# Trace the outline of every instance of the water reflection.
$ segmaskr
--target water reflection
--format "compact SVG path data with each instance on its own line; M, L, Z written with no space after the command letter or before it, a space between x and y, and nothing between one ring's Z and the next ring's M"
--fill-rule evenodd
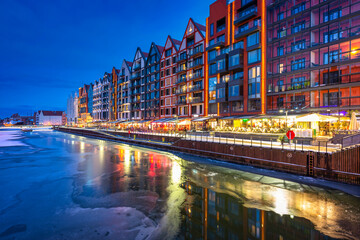
M335 191L330 192L323 189L254 174L207 165L185 160L171 154L161 152L104 142L96 142L89 143L80 141L79 151L83 156L83 161L79 162L80 176L75 180L73 197L73 201L83 207L91 208L132 207L142 212L160 225L153 234L156 238L168 239L176 237L191 239L310 239L355 238L360 235L359 225L360 221L360 203L358 199ZM69 146L73 149L74 143Z
M271 211L267 211L255 208L249 208L244 206L242 202L238 199L227 194L216 192L206 188L203 188L191 182L186 182L181 185L191 197L191 204L186 205L182 210L183 217L181 229L186 239L315 239L333 239L316 230L314 225L309 220L291 215L282 215ZM280 199L282 202L283 194Z

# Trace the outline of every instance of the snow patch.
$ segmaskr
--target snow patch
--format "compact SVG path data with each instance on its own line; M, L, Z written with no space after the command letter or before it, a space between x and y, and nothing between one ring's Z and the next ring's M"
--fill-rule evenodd
M27 146L27 145L20 141L16 141L21 138L21 132L19 131L0 131L0 147L4 147L21 146Z

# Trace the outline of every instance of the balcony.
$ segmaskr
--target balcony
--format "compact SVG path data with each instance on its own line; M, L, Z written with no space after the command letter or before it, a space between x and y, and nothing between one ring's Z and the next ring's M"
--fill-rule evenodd
M177 73L187 72L185 71L187 70L186 66L182 65L184 66L179 66L177 69Z
M135 71L139 70L141 68L141 64L134 64L133 69L131 70Z
M234 20L234 25L239 25L245 21L253 17L256 17L258 13L257 11L257 7L255 6L252 7L247 9L246 9L243 11L239 12L236 16Z
M186 87L180 87L182 88L178 88L176 91L177 96L178 95L185 94L187 93L187 91Z
M210 44L209 42L207 45L206 51L209 51L216 48L220 48L225 46L225 42L223 41L214 41L214 42Z
M139 72L131 75L131 80L138 79L141 77L141 73Z
M200 78L204 77L203 76L203 72L196 72L189 75L189 81L194 80Z
M195 97L191 98L190 96L189 100L191 101L188 101L192 104L200 103L203 102L203 98L201 97Z
M203 61L201 60L202 61L190 62L188 64L188 69L194 69L192 68L202 67L203 65Z
M258 19L256 22L255 20L252 24L248 24L250 25L247 29L241 30L237 29L234 37L238 40L239 39L244 37L256 31L260 31L261 29L261 23Z
M182 77L180 77L177 79L176 84L178 84L186 82L186 76Z
M200 47L196 47L192 49L189 49L188 54L189 57L192 57L202 54L204 51L202 44Z
M180 54L178 60L177 58L177 63L179 63L187 60L187 54L186 53L184 54Z
M178 100L176 104L177 105L186 105L187 104L186 99L180 99L182 100Z
M189 86L189 88L188 92L202 91L203 89L203 85L201 84L196 84L198 85Z
M228 81L229 85L230 86L239 85L239 86L243 85L243 76L236 76L232 75L230 78L229 83Z

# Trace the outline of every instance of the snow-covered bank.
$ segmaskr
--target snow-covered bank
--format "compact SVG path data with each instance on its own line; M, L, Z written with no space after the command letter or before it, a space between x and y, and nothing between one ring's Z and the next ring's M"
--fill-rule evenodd
M4 147L21 146L28 146L19 140L21 138L21 134L22 134L20 130L13 130L11 131L0 131L0 147Z

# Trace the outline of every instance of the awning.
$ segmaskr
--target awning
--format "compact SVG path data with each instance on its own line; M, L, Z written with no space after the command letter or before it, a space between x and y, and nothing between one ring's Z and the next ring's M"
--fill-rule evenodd
M230 117L226 117L219 119L222 120L230 120L245 119L251 119L255 117L256 116L228 116Z
M173 118L161 118L163 119L159 119L152 122L153 123L162 123L172 119Z
M151 120L143 120L141 121L137 122L139 123L145 123L153 121Z
M125 122L123 121L125 120L119 120L115 121L109 122L110 124L115 123Z
M335 117L313 113L314 114L309 114L298 118L297 117L295 121L300 122L335 122L339 120L337 119L339 118Z
M201 122L212 118L214 117L200 117L198 118L193 119L190 121L195 122Z

